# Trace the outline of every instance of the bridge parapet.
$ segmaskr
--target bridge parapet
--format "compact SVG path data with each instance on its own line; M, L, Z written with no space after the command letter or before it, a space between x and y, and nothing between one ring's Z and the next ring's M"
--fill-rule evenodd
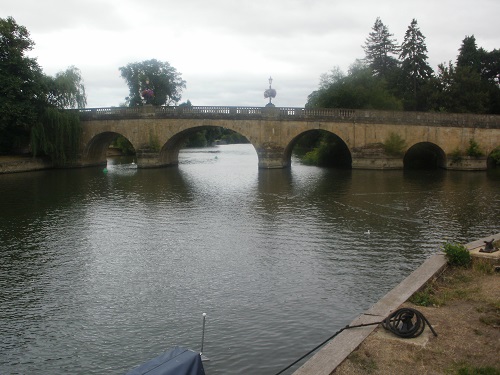
M90 108L78 110L83 121L89 120L154 118L215 119L235 119L244 120L267 119L272 118L287 121L315 121L344 122L361 123L366 124L375 123L406 125L417 125L455 127L482 128L500 129L500 115L461 114L447 113L417 112L389 111L350 109L330 108L267 107L212 106L141 106L136 107L124 107Z

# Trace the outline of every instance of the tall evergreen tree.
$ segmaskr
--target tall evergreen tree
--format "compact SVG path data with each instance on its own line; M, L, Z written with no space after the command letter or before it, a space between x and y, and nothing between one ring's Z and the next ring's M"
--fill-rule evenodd
M406 109L422 110L423 106L419 102L418 98L421 87L427 82L434 72L427 62L427 49L424 36L420 30L415 19L413 19L405 34L403 43L402 43L399 57L402 62L401 71L403 78L402 82L403 88L403 95L408 104Z
M473 34L472 36L466 36L462 42L456 62L457 67L468 67L475 71L479 73L481 70L481 55L484 51L477 48L476 40Z
M363 47L365 52L366 60L375 74L386 79L391 74L398 65L398 60L391 55L397 55L398 51L398 46L396 41L390 33L388 29L382 22L380 18L378 17Z

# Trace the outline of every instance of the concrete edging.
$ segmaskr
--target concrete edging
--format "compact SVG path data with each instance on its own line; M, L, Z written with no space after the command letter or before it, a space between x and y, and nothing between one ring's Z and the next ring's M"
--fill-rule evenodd
M390 291L369 309L352 321L349 325L355 325L380 322L396 310L431 279L439 274L445 269L447 262L443 253L439 253L431 256L420 266L407 277L398 285ZM343 331L326 345L310 359L297 370L292 375L331 375L334 370L345 360L347 356L359 346L375 329L377 325L361 327ZM500 239L500 233L469 243L465 245L469 250L476 248L482 245L493 238Z

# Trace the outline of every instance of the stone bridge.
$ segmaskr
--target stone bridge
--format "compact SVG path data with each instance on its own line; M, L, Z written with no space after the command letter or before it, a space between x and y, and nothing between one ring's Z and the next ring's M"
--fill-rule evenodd
M256 150L259 168L284 168L290 166L292 149L300 137L313 130L324 130L335 135L338 149L345 166L360 169L401 169L420 162L432 167L468 170L483 170L487 168L490 153L500 146L500 116L494 115L456 114L339 109L319 109L259 107L164 107L143 106L131 108L100 108L80 110L82 131L79 165L85 166L105 164L107 151L111 142L120 134L128 139L136 150L138 168L164 167L178 164L179 151L188 136L207 127L223 127L234 131L246 137ZM383 145L393 136L404 141L405 145L400 152L391 154L384 151ZM478 144L483 156L477 157L465 156L471 140Z

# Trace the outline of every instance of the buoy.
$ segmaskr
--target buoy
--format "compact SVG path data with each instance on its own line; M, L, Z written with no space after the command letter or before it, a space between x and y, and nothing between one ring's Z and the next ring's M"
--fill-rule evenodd
M104 168L103 171L103 173L106 173L104 174L108 173L108 172L107 168Z

